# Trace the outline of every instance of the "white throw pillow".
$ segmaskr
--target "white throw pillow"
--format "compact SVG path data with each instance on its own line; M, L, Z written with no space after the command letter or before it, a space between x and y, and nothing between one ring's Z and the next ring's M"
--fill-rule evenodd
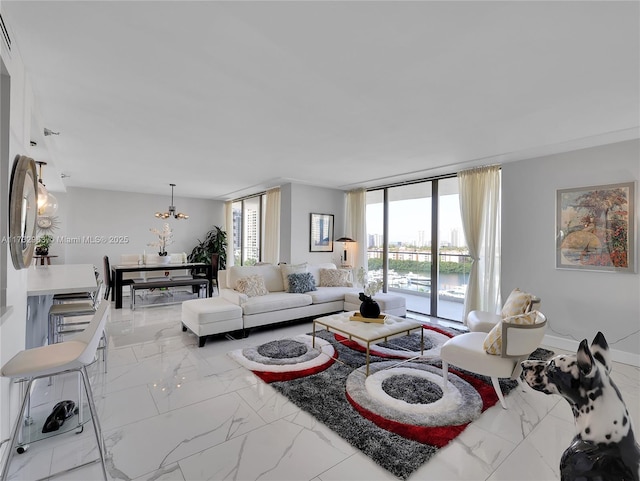
M351 286L351 282L349 280L350 274L350 270L336 269L320 269L320 286L325 287L336 287Z
M237 280L236 286L236 290L247 295L248 297L252 297L265 295L269 293L265 285L263 277L258 275L253 275L251 276L245 277Z
M284 292L289 292L289 280L288 276L291 274L295 274L308 272L308 267L307 262L295 265L290 265L284 264L280 265L280 268L284 286Z
M532 295L519 289L520 288L515 288L510 294L504 304L501 311L501 317L506 318L525 313L530 308Z
M487 335L483 343L483 347L488 354L497 355L501 355L502 351L502 323L521 325L530 324L528 325L535 324L538 316L538 311L533 311L526 313L513 316L503 319L501 322L497 323Z

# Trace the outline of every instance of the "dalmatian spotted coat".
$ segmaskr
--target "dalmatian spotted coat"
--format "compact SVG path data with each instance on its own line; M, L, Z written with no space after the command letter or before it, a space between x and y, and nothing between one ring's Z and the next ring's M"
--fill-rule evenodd
M560 394L571 404L577 430L577 435L562 455L560 469L562 481L640 481L640 448L636 442L628 410L616 385L610 377L611 363L609 348L604 336L599 331L589 348L586 339L581 342L576 355L559 355L547 361L523 361L521 378L534 389L549 394Z

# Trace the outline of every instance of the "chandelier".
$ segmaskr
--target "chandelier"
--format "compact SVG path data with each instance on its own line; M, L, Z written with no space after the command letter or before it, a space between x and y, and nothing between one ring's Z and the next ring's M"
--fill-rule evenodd
M172 183L170 184L172 193L171 194L171 204L166 212L155 212L155 218L166 219L172 216L177 219L187 219L190 217L186 214L182 213L176 213L176 209L174 205L174 187L177 185Z

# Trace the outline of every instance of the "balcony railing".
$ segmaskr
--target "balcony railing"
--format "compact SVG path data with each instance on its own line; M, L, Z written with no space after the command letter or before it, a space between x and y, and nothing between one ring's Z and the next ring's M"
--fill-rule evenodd
M388 291L401 295L407 299L407 310L426 315L431 315L431 298L433 290L431 275L431 253L426 251L412 250L389 250L389 268L387 278ZM462 321L463 307L469 275L471 259L467 253L447 252L440 252L438 256L439 260L439 284L435 290L438 295L437 316L446 319ZM369 275L370 279L382 278L382 249L368 249L369 267Z

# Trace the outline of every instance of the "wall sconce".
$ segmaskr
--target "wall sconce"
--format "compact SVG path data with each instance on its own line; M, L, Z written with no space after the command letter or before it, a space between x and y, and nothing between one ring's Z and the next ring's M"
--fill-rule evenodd
M338 239L337 238L335 242L342 242L343 244L343 253L342 262L343 266L347 266L347 253L348 255L347 243L352 243L356 242L356 241L348 237L342 237Z

